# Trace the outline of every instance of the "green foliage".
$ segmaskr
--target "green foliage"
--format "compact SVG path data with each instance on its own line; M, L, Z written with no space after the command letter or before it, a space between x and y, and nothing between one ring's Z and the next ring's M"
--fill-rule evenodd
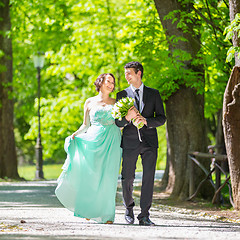
M165 170L166 165L167 147L166 131L166 127L164 126L157 128L158 138L159 143L158 154L157 162L156 167L157 170Z
M229 18L229 12L228 8L223 1L212 1L209 3L205 1L194 1L187 0L183 1L180 1L182 7L186 11L173 11L165 18L170 19L174 22L178 21L178 27L184 30L183 31L192 35L195 39L201 43L201 47L199 53L193 58L189 60L192 67L193 71L186 72L182 67L178 68L183 72L183 75L179 74L179 72L175 72L178 76L183 76L184 82L185 85L195 88L200 93L205 95L205 116L211 119L213 115L217 113L222 107L223 95L229 76L231 70L231 66L225 63L225 57L229 43L225 42L223 35L224 27L228 24ZM203 69L205 73L196 71L199 67Z
M77 91L63 90L55 98L41 99L41 124L42 130L41 134L42 138L42 143L44 147L44 155L45 159L55 157L56 161L62 160L65 156L63 146L64 138L72 134L73 129L77 129L82 121L82 111L85 99L84 96L81 96L81 92ZM27 134L25 134L25 140L32 140L34 141L37 137L38 120L37 115L31 119L30 124L30 128ZM37 108L37 101L35 101L35 108Z
M230 25L225 28L224 33L226 35L225 39L226 41L231 40L232 40L235 34L236 34L237 37L240 38L240 13L237 13L235 16L234 20L230 23ZM240 47L238 46L231 46L228 50L227 55L226 62L231 62L234 57L235 57L235 53L239 53L237 55L238 58L240 58Z
M4 56L5 55L3 51L1 49L0 51L0 58Z
M195 12L200 11L206 18L209 17L209 11L212 16L210 16L213 21L213 26L226 26L228 19L228 9L221 2L213 1L208 10L204 1L180 1L183 9L170 12L164 19L169 19L185 32L192 35L197 41L201 41L201 47L197 56L193 56L188 52L177 49L178 43L187 40L183 37L175 37L177 36L166 37L160 24L158 15L154 7L150 5L148 10L150 13L142 20L138 26L139 30L136 35L137 39L141 39L141 42L135 46L135 53L141 58L145 68L145 75L144 79L147 84L151 86L156 87L160 90L163 99L165 100L179 89L179 85L185 85L196 89L199 94L205 94L206 104L205 113L206 117L210 117L222 108L222 97L230 71L230 66L226 65L224 60L227 48L220 29L216 29L210 25L200 16ZM176 50L169 50L169 46ZM203 73L200 69L205 69Z
M84 100L96 94L93 84L98 75L104 72L112 72L117 78L117 90L128 86L123 76L123 67L126 62L133 59L138 60L137 56L133 56L132 49L138 43L135 39L135 28L145 14L144 3L132 1L128 4L120 1L90 1L77 3L73 1L51 1L46 4L43 2L22 0L20 4L13 1L11 10L13 30L14 66L15 114L15 125L18 130L17 148L26 148L22 152L32 152L29 143L33 144L38 133L36 89L37 89L36 71L33 66L32 59L33 53L39 51L45 52L45 65L41 72L41 131L44 159L62 160L66 157L63 149L64 139L78 128L82 122Z
M45 52L45 65L41 72L41 130L44 161L57 162L65 160L65 153L63 149L64 139L75 131L81 125L83 116L83 104L87 98L96 94L93 83L99 74L106 72L111 72L115 75L117 84L116 91L120 90L128 86L127 82L124 78L124 66L127 62L135 60L142 62L144 69L143 83L159 90L163 100L167 100L182 85L195 88L200 94L205 94L205 116L211 118L222 106L222 97L231 67L224 62L229 43L224 42L222 31L229 21L228 10L223 1L212 0L210 5L206 6L206 1L193 1L188 0L180 1L183 10L171 12L166 18L176 23L186 34L190 34L202 44L198 56L193 56L188 52L177 49L178 43L187 40L183 37L166 37L153 0L137 0L123 1L111 0L63 1L11 0L11 13L13 48L15 119L15 132L19 154L30 162L34 157L34 147L38 129L37 116L37 72L33 65L32 56L38 51ZM166 149L165 128L159 128L160 136L159 161L166 158ZM203 17L212 20L212 25L207 22ZM170 51L170 46L176 47L174 51ZM114 92L111 97L116 97ZM201 12L201 17L197 12Z

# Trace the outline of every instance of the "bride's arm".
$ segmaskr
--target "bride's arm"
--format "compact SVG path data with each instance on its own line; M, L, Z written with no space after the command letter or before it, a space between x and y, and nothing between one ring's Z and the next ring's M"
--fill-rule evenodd
M90 125L89 107L89 105L90 101L88 100L86 100L84 107L84 118L83 123L79 128L77 131L72 134L72 138L74 139L76 135L86 132Z

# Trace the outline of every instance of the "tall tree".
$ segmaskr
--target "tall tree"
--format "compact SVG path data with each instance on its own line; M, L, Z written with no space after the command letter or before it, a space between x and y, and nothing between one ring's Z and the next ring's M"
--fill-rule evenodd
M44 1L36 1L20 0L11 2L11 18L13 34L14 81L15 105L15 128L17 148L20 149L26 161L33 160L37 128L36 110L33 106L36 95L36 71L31 60L31 55L39 50L45 52L46 63L41 73L42 77L41 94L42 136L44 152L44 158L53 161L65 159L63 147L64 138L78 127L82 120L82 107L85 99L95 93L93 82L99 73L109 71L114 73L116 77L122 74L124 64L129 61L136 60L142 62L145 70L144 77L144 82L151 87L158 88L164 101L174 92L178 92L179 85L199 89L199 84L203 94L205 86L205 115L215 121L214 114L222 108L222 97L229 74L225 60L226 52L223 41L218 41L222 35L211 29L225 26L228 21L228 10L222 1L214 0L209 1L201 0L192 0L198 8L197 15L190 4L187 9L188 15L182 10L183 18L179 24L190 20L194 22L195 30L201 32L199 41L203 42L201 56L205 71L205 85L199 80L198 73L192 68L185 68L184 61L195 62L189 54L174 46L171 56L168 49L169 41L178 39L170 37L166 38L153 0L126 1L110 0L90 0L77 2L73 0L49 0L47 5ZM166 151L165 142L165 128L159 128L160 135L159 162L164 159ZM202 3L211 2L211 13L208 20L200 22L199 15L208 16L208 8ZM121 88L126 87L127 82L121 78ZM209 24L209 18L215 20L214 24ZM214 135L215 124L211 129ZM178 1L181 2L190 2L190 0Z
M10 11L9 0L2 0L0 3L0 177L18 178L17 165L17 161L15 145L14 132L13 119L13 115L12 76L12 47L11 32Z
M127 81L120 81L123 71L124 64L132 59L132 41L136 42L133 30L143 17L135 12L144 12L141 1L139 7L134 4L125 6L125 2L114 0L93 0L77 2L73 0L66 1L62 0L56 1L50 0L47 5L36 1L21 0L22 5L14 0L12 10L12 23L14 34L13 40L14 68L14 87L17 92L16 115L17 130L22 139L17 141L18 147L24 149L24 154L29 154L29 148L25 147L27 141L35 144L37 129L37 118L33 116L36 112L33 107L36 90L36 80L33 65L30 59L31 54L39 50L44 51L47 59L42 73L41 96L41 112L43 155L44 159L63 160L66 156L63 148L64 138L78 128L82 121L84 103L87 98L95 94L95 88L93 83L98 75L103 72L112 72L117 78L117 88L123 88Z
M237 50L235 53L235 65L233 69L230 77L224 94L223 109L223 121L225 141L228 159L230 171L231 180L233 195L234 204L236 209L240 210L240 147L239 149L240 143L240 110L239 112L240 106L240 61L239 57L240 43L239 35L240 17L239 12L240 14L240 2L236 0L229 0L230 12L230 20L232 21L232 25L231 29L233 47Z
M197 90L193 87L189 86L183 76L179 76L179 79L176 79L176 84L177 86L175 92L165 101L166 106L168 141L168 163L169 167L168 184L165 189L171 192L173 197L177 197L183 199L188 196L189 182L189 161L187 155L189 151L196 151L205 152L207 149L204 113L204 97L203 93L197 93ZM172 11L185 11L185 6L180 4L178 0L154 0L162 25L168 39L179 39L176 44L169 43L169 47L170 53L178 58L174 52L176 50L183 51L192 57L188 60L182 61L183 68L195 73L195 80L203 89L204 83L203 66L199 64L193 65L191 59L197 59L197 55L200 49L200 42L198 36L194 36L192 27L192 23L188 24L188 30L179 27L179 19L175 22L166 18ZM202 174L199 169L196 169L196 184L199 180L199 178ZM202 195L205 196L209 193L206 189L202 189Z

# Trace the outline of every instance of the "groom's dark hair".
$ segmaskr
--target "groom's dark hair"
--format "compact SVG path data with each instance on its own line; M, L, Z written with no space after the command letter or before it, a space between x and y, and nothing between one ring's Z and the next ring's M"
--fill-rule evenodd
M136 61L133 61L128 63L124 66L125 70L127 68L133 68L135 73L137 74L138 71L141 71L141 79L143 76L143 68L142 64Z

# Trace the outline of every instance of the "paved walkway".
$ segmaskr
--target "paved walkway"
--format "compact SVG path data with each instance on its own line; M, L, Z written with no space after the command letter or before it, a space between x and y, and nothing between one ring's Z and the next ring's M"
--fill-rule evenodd
M79 218L73 216L71 212L62 207L54 194L54 190L56 186L56 181L41 181L36 182L0 183L0 239L18 239L16 240L27 239L33 240L40 239L99 239L117 239L115 240L125 239L202 239L235 240L240 239L240 224L236 223L229 223L217 221L213 218L197 215L191 212L185 213L170 208L154 205L151 211L151 218L157 225L154 227L139 226L137 223L133 225L126 225L124 219L124 210L121 200L121 188L118 189L117 198L116 216L115 223L111 225L105 224L99 224ZM135 215L139 213L139 208L135 207ZM138 207L139 205L139 199L135 199Z

